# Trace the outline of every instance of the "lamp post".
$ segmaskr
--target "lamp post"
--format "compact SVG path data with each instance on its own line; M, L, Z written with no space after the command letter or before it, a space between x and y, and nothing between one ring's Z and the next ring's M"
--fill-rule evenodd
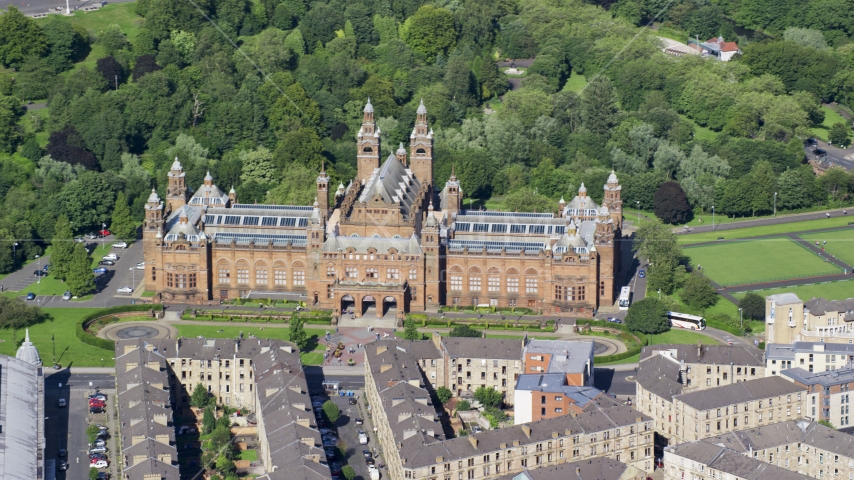
M774 216L776 216L776 204L777 192L774 192Z
M738 309L740 316L740 321L742 332L744 331L743 326L743 313L742 308L738 308Z
M13 264L16 257L16 248L19 244L16 242L14 242L13 245Z
M713 204L711 207L713 216L713 219L712 228L714 232L715 228L716 221L715 223L715 207Z
M40 306L40 283L41 275L38 275L37 284L37 297L36 295L37 302L37 306ZM41 274L40 256L41 255L36 255L35 257L37 260L38 270Z
M639 227L640 219L640 205L639 207L640 202L638 201L636 201L637 206L638 224Z

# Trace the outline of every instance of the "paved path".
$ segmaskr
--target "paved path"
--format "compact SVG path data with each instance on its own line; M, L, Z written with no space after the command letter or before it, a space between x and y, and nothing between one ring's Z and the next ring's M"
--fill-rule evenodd
M686 230L686 227L677 227L672 230L676 235L686 235L692 233L714 232L761 226L791 223L812 220L818 220L827 218L827 212L833 217L843 216L842 209L833 209L814 212L784 215L779 215L775 217L767 217L755 219L742 220L729 223L717 223L713 228L712 224L692 227ZM854 215L850 215L852 223L854 221Z

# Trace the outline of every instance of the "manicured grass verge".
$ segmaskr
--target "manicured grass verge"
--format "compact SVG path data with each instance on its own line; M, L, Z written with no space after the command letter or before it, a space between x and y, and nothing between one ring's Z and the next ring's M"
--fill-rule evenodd
M162 305L123 305L100 310L86 316L79 322L75 328L75 334L81 342L109 351L111 354L114 350L114 342L110 340L100 338L86 330L89 323L99 318L125 312L143 312L152 310L159 311L163 309Z
M95 308L45 308L45 312L51 315L53 320L29 327L30 339L39 351L45 365L51 365L53 360L51 339L53 336L57 361L64 366L88 367L101 366L103 357L105 366L114 366L113 354L105 349L82 342L75 333L84 318L104 310ZM18 346L13 341L13 330L3 329L0 333L0 354L14 356ZM22 341L25 334L24 330L20 328L16 333L18 343Z
M109 4L95 11L87 12L79 10L70 17L62 15L54 15L34 20L39 23L46 23L55 19L81 26L89 32L90 36L96 37L110 25L117 24L132 43L135 38L144 19L135 13L136 2L130 3L119 3Z
M717 345L720 343L712 338L702 334L677 328L661 334L653 335L649 335L650 345L667 344L692 344L696 345L699 340L702 344Z
M690 258L691 266L702 265L702 272L722 286L743 285L780 280L842 273L840 268L824 260L789 238L781 237L716 244L685 248L683 253Z
M805 235L801 235L800 237L813 243L818 241L825 250L827 252L846 263L850 265L854 265L854 229L842 229L842 230ZM823 244L824 240L828 243Z
M825 114L825 118L821 125L814 126L811 130L812 135L826 141L828 140L830 130L835 123L841 123L847 126L848 122L838 113L828 107L823 106L822 109Z
M686 245L696 243L714 241L721 237L725 239L739 239L758 236L772 235L828 228L843 227L847 227L849 221L854 221L853 217L840 215L829 218L815 220L801 221L802 222L794 221L788 223L755 227L742 228L733 230L723 230L693 234L680 235L676 238L680 244ZM711 219L703 218L707 222Z
M784 293L795 293L802 301L807 301L815 297L821 297L830 300L844 300L850 298L854 298L854 279L851 280L821 283L755 291L755 293L763 297L770 295ZM741 299L745 296L747 292L740 292L732 294L737 298Z

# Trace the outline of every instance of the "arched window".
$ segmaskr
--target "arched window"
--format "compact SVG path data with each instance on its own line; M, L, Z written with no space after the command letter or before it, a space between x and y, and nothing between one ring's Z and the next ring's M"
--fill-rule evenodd
M528 268L525 273L526 276L525 281L526 294L536 294L538 291L538 271L532 268Z
M301 261L297 261L293 263L293 286L305 286L305 265Z
M255 283L256 287L267 287L268 283L268 268L266 261L262 260L257 260L254 267L255 271Z
M236 264L236 271L237 283L240 285L249 285L249 265L248 261L244 259L239 259Z
M416 151L416 155L425 155L426 153L426 151L422 148L418 148Z
M220 259L217 261L218 283L222 285L230 285L231 270L231 266L230 262L226 259Z
M373 151L371 147L369 146L367 146L363 148L363 152L366 153L372 153Z
M274 285L279 287L283 287L287 285L287 272L286 263L281 260L276 260L273 265L274 279Z

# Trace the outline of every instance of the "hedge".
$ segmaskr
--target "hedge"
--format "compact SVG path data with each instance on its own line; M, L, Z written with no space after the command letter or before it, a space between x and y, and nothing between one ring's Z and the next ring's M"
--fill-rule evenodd
M76 325L75 332L77 338L83 343L108 350L113 351L115 347L115 343L110 340L100 338L85 331L85 328L92 322L100 318L118 313L155 310L158 311L162 310L162 305L143 304L139 305L126 305L108 308L91 314L85 317Z
M576 321L576 325L587 325L623 331L624 332L637 338L639 344L633 348L629 349L625 352L612 355L596 356L595 361L600 364L616 362L640 354L642 347L649 345L649 338L643 333L631 331L623 324L612 324L604 325L600 322L589 320L580 319Z
M728 325L722 322L707 318L706 321L706 325L709 327L725 331L732 334L736 336L742 336L742 329Z

